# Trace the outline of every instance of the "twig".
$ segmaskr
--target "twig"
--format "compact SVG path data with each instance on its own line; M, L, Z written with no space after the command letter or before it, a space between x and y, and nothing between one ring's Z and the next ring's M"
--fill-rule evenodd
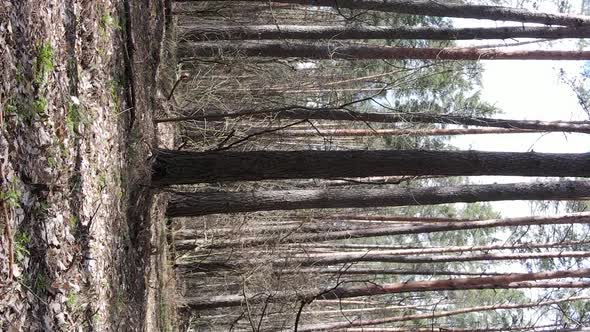
M294 332L296 332L298 331L298 327L302 311L307 303L305 300L301 300L300 306L298 311L296 317L294 325Z
M172 98L175 91L180 82L188 78L189 77L188 74L182 74L175 82L170 92L167 97L167 100L169 100Z
M278 131L297 125L308 121L305 119L284 126L267 130L251 134L228 145L224 147L220 146L214 149L210 150L211 151L220 151L227 150L236 145L244 142L252 138L253 137ZM227 141L227 139L223 141Z
M18 283L34 296L42 303L47 306L48 306L48 303L46 302L41 298L28 286L20 281L18 281Z
M265 303L263 309L261 313L259 322L258 323L256 331L260 331L264 316L268 307L269 302L272 297L272 294L269 294L265 301Z

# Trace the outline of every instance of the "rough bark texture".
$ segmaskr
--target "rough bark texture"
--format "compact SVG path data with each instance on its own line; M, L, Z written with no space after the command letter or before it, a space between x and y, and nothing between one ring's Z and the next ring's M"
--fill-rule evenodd
M202 26L198 25L184 28L180 31L180 40L195 41L231 40L296 39L313 40L376 39L413 39L436 40L459 40L529 38L555 39L562 38L590 38L590 27L573 28L569 27L538 27L520 26L489 28L449 28L427 27L403 27L369 26L360 27L350 26L317 26L295 25L267 25L245 26Z
M438 312L423 314L417 314L365 320L349 320L333 323L318 324L305 326L299 329L300 332L315 331L333 331L344 328L355 326L366 326L383 324L397 322L425 319L432 319L457 315L473 312L478 312L492 310L504 310L537 307L558 304L571 301L586 300L590 299L590 297L578 296L580 297L569 297L561 299L523 304L509 304L482 306L472 307L461 309Z
M280 272L287 273L302 273L321 274L350 275L406 275L415 276L419 275L426 276L492 276L502 275L502 273L486 272L462 272L438 270L405 270L381 268L350 268L346 269L338 268L325 268L311 268L289 269L284 269Z
M219 213L229 213L280 210L288 210L322 208L351 208L424 205L463 202L515 200L570 200L590 197L590 181L563 181L548 183L521 183L422 188L358 189L354 191L346 190L294 190L251 192L217 192L195 193L175 193L171 195L171 199L166 213L169 217L196 216Z
M415 48L380 46L374 45L350 44L346 45L325 43L313 44L273 42L262 43L246 42L183 42L178 44L178 54L180 59L188 59L196 57L214 57L227 54L251 57L296 58L323 59L368 60L390 59L395 60L417 59L428 60L560 60L590 60L590 51L551 51L531 50L505 51L497 49L463 48Z
M515 218L495 219L464 222L438 223L423 225L412 225L394 226L338 231L310 234L294 234L280 239L280 243L296 243L300 245L304 243L368 237L387 236L431 233L435 232L490 228L495 227L525 226L540 225L571 224L585 224L590 223L590 213L582 212L550 217L540 217L536 216ZM278 239L258 236L245 238L243 237L236 241L228 240L215 242L207 246L209 248L223 248L233 246L252 246L271 243ZM197 244L192 240L190 244L181 242L181 247L186 250L194 248Z
M535 131L524 129L485 128L439 128L435 129L320 129L316 130L310 129L299 129L276 131L267 135L275 136L292 137L315 137L319 136L338 137L377 137L400 136L416 137L435 136L475 135L498 134L530 133ZM248 132L246 134L253 134L258 133L263 134L273 128Z
M299 294L299 298L307 298L308 301L314 299L337 299L398 293L455 290L486 289L519 288L535 287L535 283L521 283L531 281L565 278L579 278L590 277L590 269L533 273L523 273L509 274L498 276L448 279L444 280L414 281L386 284L371 284L359 286L343 287L338 287L317 293ZM240 306L246 299L244 295L223 295L206 298L186 298L185 302L190 308L198 310L234 306ZM278 293L273 295L272 301L284 301L290 295ZM571 282L572 285L581 286L576 282ZM259 302L265 297L258 297ZM250 301L257 300L250 297Z
M549 258L583 258L590 257L590 252L578 251L565 251L561 252L523 253L501 254L495 253L472 255L451 255L429 256L401 256L368 252L357 254L336 254L322 257L294 258L273 261L274 265L294 264L304 266L321 266L334 265L346 263L371 262L418 264L461 262L486 261L523 260ZM242 263L238 261L238 262L228 264L238 267ZM255 260L251 263L263 263L259 260ZM249 261L244 263L250 263Z
M441 115L425 113L373 113L337 110L328 108L310 109L295 108L294 107L275 110L248 110L230 113L217 110L210 111L203 115L198 116L164 119L156 120L160 122L181 121L187 120L202 121L216 121L228 118L235 118L243 116L270 116L280 119L297 119L370 122L383 123L421 123L432 124L432 123L504 128L511 129L526 129L538 131L556 131L590 133L590 122L539 121L533 120L517 120L449 115Z
M454 17L495 20L538 23L549 25L558 25L579 26L589 24L590 20L589 17L560 14L555 14L535 12L524 9L497 6L456 4L440 1L435 2L426 0L274 0L273 3L281 3L316 6L365 10L370 10L418 15L445 17ZM174 0L177 2L190 2L198 0ZM259 1L268 3L268 1L261 0Z
M385 245L339 244L325 244L327 245L318 244L296 244L288 246L295 248L299 245L307 251L311 252L311 254L306 254L305 257L321 257L340 253L357 254L369 253L374 254L380 253L390 255L411 255L453 253L463 253L479 251L502 250L527 249L554 248L560 247L575 246L590 244L590 241L562 241L564 242L542 243L525 243L509 245L462 246L434 247L412 248L389 248ZM311 251L317 248L331 250L315 254ZM349 249L354 251L345 251Z
M368 151L364 150L350 151L306 151L190 152L161 150L157 152L154 168L153 184L160 186L176 184L189 184L207 182L240 181L252 181L276 179L328 178L384 176L413 175L435 175L458 176L481 175L544 176L575 176L582 177L590 175L590 154L522 153L467 151L385 150ZM323 195L329 198L330 192L317 192L314 196ZM298 193L295 191L285 197L293 197Z

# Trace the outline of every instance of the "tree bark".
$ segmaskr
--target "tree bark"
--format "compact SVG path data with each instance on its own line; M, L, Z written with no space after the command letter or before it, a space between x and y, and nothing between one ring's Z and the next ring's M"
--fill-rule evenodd
M308 301L316 299L341 299L357 297L414 292L457 290L490 289L524 288L535 287L536 283L525 283L531 281L566 278L584 278L590 276L590 269L580 269L576 270L532 273L520 273L486 277L460 278L441 280L419 281L413 281L385 284L370 284L362 286L340 287L331 288L321 292L309 292L297 294L299 298ZM224 295L205 298L185 298L185 304L194 310L213 309L213 308L239 306L248 298L249 303L263 300L264 297L247 295ZM277 302L284 301L290 298L290 294L278 293L273 295L271 300ZM572 285L579 286L578 282ZM549 284L540 284L546 286Z
M316 234L291 234L280 239L280 243L301 243L338 240L356 238L362 238L382 236L388 236L429 233L447 231L454 231L472 229L479 229L497 227L566 224L585 224L590 223L590 213L583 212L551 217L527 217L483 220L466 222L440 223L422 225L400 226L329 232ZM222 248L234 246L252 246L276 242L279 239L264 237L254 237L252 238L242 238L236 241L228 240L212 243L206 246L208 248Z
M511 260L522 260L552 258L583 258L590 257L590 252L582 251L560 251L558 252L526 253L514 253L508 254L496 253L492 253L473 255L451 255L429 256L415 256L413 257L369 252L361 253L338 253L328 256L314 256L307 258L300 258L294 257L287 259L279 259L272 262L275 265L283 265L287 264L291 265L312 266L327 266L347 263L368 262L411 264L447 263L456 262L500 261ZM247 261L234 261L227 264L237 268L243 264L270 263L259 260L249 260Z
M471 328L436 327L420 328L390 328L386 327L372 328L365 327L355 328L346 328L345 332L500 332L517 331L522 332L526 331L545 332L583 332L578 328L558 328L562 326L559 324L544 325L540 326L536 324L531 326L522 326L498 328L479 328L475 329ZM542 328L552 328L550 329L538 330Z
M364 10L371 10L404 14L444 17L452 17L482 19L521 22L538 23L548 25L558 25L577 26L588 25L590 21L589 17L562 14L558 14L535 12L524 9L497 6L481 5L456 4L445 2L435 2L424 0L274 0L273 3L281 3L316 6ZM192 2L197 0L174 0L177 2ZM259 0L263 2L269 1Z
M503 275L502 273L488 272L465 272L436 270L406 270L382 268L351 268L347 269L335 268L312 268L286 269L282 269L281 272L286 274L293 273L326 274L332 274L345 276L348 275L389 275L430 276L479 276L477 277L486 276L494 276Z
M478 219L457 218L439 217L424 217L408 216L386 215L364 215L342 214L314 214L313 219L326 220L330 221L334 220L338 221L342 220L361 221L388 222L408 222L423 223L454 222L477 221ZM303 216L299 218L309 219L309 216ZM288 216L291 218L296 219L296 216Z
M304 129L284 130L267 133L271 136L298 137L315 137L319 136L336 137L379 137L402 136L414 137L437 136L474 135L501 134L534 133L538 131L523 129L487 128L437 128L435 129L330 129L324 130ZM265 129L247 133L247 134L258 133L263 134L273 129L271 128Z
M159 150L156 154L152 184L159 186L210 182L270 180L281 179L331 178L412 175L434 175L457 176L480 175L585 177L590 175L590 153L580 154L492 152L474 151L381 150L369 151L365 150L347 151L260 151L238 152L227 151L211 152L192 152L168 150Z
M235 55L250 57L326 59L363 60L405 60L410 59L433 60L471 60L475 61L484 60L590 60L590 51L544 50L529 50L505 51L497 49L463 48L416 48L383 46L364 44L331 44L325 43L313 44L269 42L265 43L243 42L183 42L178 44L178 55L180 59L189 60L193 58Z
M401 188L356 190L352 192L348 190L297 190L250 192L237 192L173 193L166 212L168 217L198 216L219 213L231 213L261 211L306 209L321 208L351 208L425 205L464 202L515 200L569 200L590 197L590 181L563 181L562 182L520 183L424 188Z
M193 41L238 40L275 40L290 39L319 40L323 39L330 40L404 39L439 40L506 39L521 38L537 38L548 39L571 38L590 38L590 27L541 27L519 26L488 28L455 28L421 27L356 26L320 26L298 25L266 25L244 26L206 26L196 25L184 28L179 32L180 40Z
M236 118L244 116L270 116L277 119L351 121L385 123L404 123L447 124L482 127L493 127L511 129L527 129L537 131L548 131L590 133L590 122L573 122L553 121L519 120L487 118L451 115L442 115L427 113L375 113L338 110L333 108L306 109L294 107L274 110L249 110L234 112L210 111L203 115L197 116L163 119L156 122L191 121L217 121L229 118Z
M302 248L298 248L296 244L288 246L285 252L289 251L301 255L293 256L294 258L299 257L312 258L316 257L335 256L346 254L355 254L362 255L366 254L395 256L412 255L458 253L462 254L480 251L498 251L519 249L526 250L575 246L590 244L590 241L561 241L563 242L541 243L524 243L508 245L459 246L408 248L406 249L387 248L387 245L355 245L351 247L346 243L339 246L336 243L334 247L322 247L320 243L313 246L307 246L300 244ZM283 252L281 248L276 248L275 252ZM345 249L355 249L349 252Z
M502 310L528 308L542 306L558 304L571 301L588 300L590 297L582 296L570 297L554 300L524 304L510 304L483 306L473 307L461 309L438 312L423 314L417 314L383 318L377 319L365 319L358 321L350 321L350 320L334 323L328 323L304 326L298 329L300 332L315 331L327 331L350 327L357 326L367 326L414 320L427 319L432 320L436 318L446 317L468 313L495 310Z

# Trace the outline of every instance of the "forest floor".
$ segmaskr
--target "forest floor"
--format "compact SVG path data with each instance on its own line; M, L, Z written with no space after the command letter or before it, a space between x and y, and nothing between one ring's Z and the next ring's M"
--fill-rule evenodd
M0 331L73 331L80 330L121 331L165 330L174 318L173 297L174 282L168 270L163 196L155 195L149 186L151 153L154 146L172 146L174 134L172 128L154 127L152 118L166 113L168 81L174 80L174 62L162 41L169 24L165 19L168 8L164 0L19 0L0 0L0 225L2 232L0 251Z

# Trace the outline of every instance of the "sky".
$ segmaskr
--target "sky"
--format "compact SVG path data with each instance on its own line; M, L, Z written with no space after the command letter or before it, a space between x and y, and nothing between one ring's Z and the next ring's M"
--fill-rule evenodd
M574 93L559 77L559 70L563 69L571 77L579 77L584 61L535 61L497 60L495 61L482 61L484 68L482 80L483 89L482 93L483 99L496 105L504 113L494 116L500 118L536 120L560 120L564 121L577 120L590 120L580 106ZM590 139L588 135L577 134L550 133L552 134L521 134L456 136L451 143L461 149L468 149L489 151L525 152L530 151L540 152L571 153L590 152ZM506 217L511 217L531 215L530 203L521 201L496 202L492 205ZM517 177L475 177L470 180L474 183L499 183L522 182L528 180ZM456 27L495 26L514 25L501 22L470 20L455 20ZM551 49L576 50L575 39L551 43ZM510 49L538 49L547 45L530 44ZM501 41L485 41L484 44L494 44Z
M527 62L523 61L486 61L484 65L485 71L483 75L483 98L493 103L504 112L495 117L536 120L588 120L578 103L576 97L567 85L559 81L557 68L563 68L572 73L578 74L582 64L578 62L559 63L548 61ZM526 152L531 150L536 152L577 153L590 151L590 139L588 135L578 134L550 133L552 134L520 134L456 136L451 143L461 149L468 149L489 151ZM526 216L531 214L528 202L499 202L492 204L506 217ZM497 177L479 177L470 179L475 183L498 183L521 182L528 180L517 177Z

